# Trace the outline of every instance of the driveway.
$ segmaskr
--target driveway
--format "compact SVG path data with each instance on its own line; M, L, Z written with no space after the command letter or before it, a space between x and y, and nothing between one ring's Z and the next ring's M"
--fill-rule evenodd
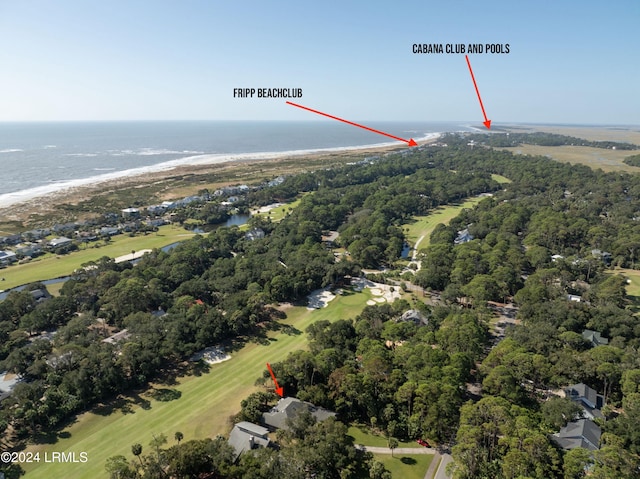
M448 454L443 454L442 459L436 472L434 479L450 479L451 476L446 475L446 468L449 463L453 462L452 456Z

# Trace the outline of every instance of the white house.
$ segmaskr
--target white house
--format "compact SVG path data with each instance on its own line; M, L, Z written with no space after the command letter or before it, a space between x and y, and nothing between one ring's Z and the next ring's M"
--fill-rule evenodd
M50 247L55 248L68 245L72 243L72 240L66 237L58 237L60 238L55 238L50 241L49 244Z

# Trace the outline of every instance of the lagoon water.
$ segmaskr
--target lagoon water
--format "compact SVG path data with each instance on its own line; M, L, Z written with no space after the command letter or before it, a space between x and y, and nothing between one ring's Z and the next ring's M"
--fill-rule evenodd
M0 207L61 189L129 175L168 169L178 165L213 163L235 160L266 159L279 156L284 152L294 154L393 144L402 144L385 137L335 121L278 122L256 121L143 121L137 122L102 122L0 123ZM459 123L409 122L369 122L367 126L403 138L426 139L439 132L475 130L471 126Z

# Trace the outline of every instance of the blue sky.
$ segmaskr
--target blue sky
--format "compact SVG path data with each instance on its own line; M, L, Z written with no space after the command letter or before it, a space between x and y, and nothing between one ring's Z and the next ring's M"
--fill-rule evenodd
M470 55L470 59L488 116L494 122L523 122L598 124L640 124L640 35L637 24L640 19L639 0L489 1L446 0L393 2L328 0L321 2L283 1L109 0L0 0L0 121L63 120L205 119L236 120L317 120L321 118L290 106L278 99L233 99L233 87L300 87L304 93L298 103L352 120L477 121L484 120L463 55L416 55L411 52L412 43L510 43L509 55Z

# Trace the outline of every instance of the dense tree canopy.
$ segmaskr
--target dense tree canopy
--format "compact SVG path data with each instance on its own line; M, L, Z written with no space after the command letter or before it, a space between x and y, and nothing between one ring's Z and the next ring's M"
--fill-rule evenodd
M457 478L580 477L588 464L593 478L635 477L640 452L639 325L634 304L626 294L627 278L610 268L636 268L640 243L640 176L600 171L489 148L526 142L547 145L572 143L607 148L627 148L626 144L578 142L570 137L513 135L445 136L446 146L416 148L367 162L291 176L280 185L251 192L247 201L254 206L303 194L298 206L277 223L254 216L248 226L264 230L264 238L252 239L237 227L223 228L185 242L169 253L155 250L134 266L103 258L74 273L57 298L37 303L30 291L12 292L0 305L0 358L3 367L26 378L3 403L1 424L10 424L15 435L28 435L57 426L73 414L155 378L200 349L227 339L264 334L263 326L281 317L273 303L300 299L319 287L338 284L365 268L396 268L406 239L403 227L412 217L484 192L493 194L434 231L427 246L420 252L421 270L401 277L419 288L439 292L443 302L427 305L416 295L411 303L428 319L423 325L399 321L410 303L366 307L358 317L317 323L309 328L310 347L272 366L288 391L302 399L336 410L342 420L370 423L390 437L427 439L453 445ZM186 441L165 450L159 442L135 455L140 469L171 468L185 477L207 470L231 477L262 477L279 471L292 477L305 468L332 478L354 458L342 424L333 422L301 425L306 437L281 437L286 449L249 455L234 470L220 441ZM548 436L576 412L566 401L546 400L547 390L583 381L605 396L602 448L592 455L558 450ZM512 302L518 309L517 320L500 343L490 337L494 317L486 302ZM254 421L273 398L259 394L243 401L241 417ZM125 457L110 458L109 471L124 478L139 471ZM339 231L338 245L349 253L339 262L320 238L330 230ZM594 345L582 335L588 329L608 338L608 344ZM127 339L114 345L102 339L127 328ZM214 209L202 208L202 220L216 222ZM319 437L331 437L338 449L329 450ZM504 188L491 177L495 174L510 178ZM39 333L57 330L52 341Z

